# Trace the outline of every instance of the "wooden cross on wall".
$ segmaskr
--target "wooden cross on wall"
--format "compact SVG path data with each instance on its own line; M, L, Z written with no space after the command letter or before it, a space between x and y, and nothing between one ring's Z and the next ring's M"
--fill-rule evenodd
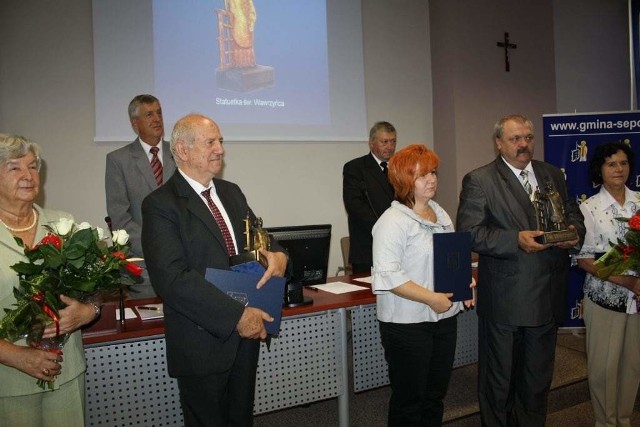
M509 49L516 49L518 45L510 43L509 42L509 33L505 31L504 36L504 42L497 42L497 46L500 47L504 48L505 62L505 71L508 72L510 71L509 53Z

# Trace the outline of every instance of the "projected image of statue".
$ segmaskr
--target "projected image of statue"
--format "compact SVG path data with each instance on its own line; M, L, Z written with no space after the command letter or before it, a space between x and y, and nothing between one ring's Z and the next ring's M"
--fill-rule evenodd
M254 39L254 30L257 19L257 13L252 0L224 0L224 9L216 9L218 21L218 40L220 64L216 71L217 84L219 88L239 92L245 92L271 86L274 82L274 71L273 67L257 65L255 60Z
M254 40L254 28L256 20L256 11L252 0L230 0L226 3L230 6L232 37L235 45L231 51L231 65L234 67L251 67L255 66Z

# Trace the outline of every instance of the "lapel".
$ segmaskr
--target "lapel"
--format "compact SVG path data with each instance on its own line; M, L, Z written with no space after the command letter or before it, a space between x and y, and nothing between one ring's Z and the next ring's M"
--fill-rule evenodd
M555 184L552 176L549 174L547 169L542 167L538 162L532 160L532 165L540 191L545 192L555 188Z
M384 174L381 169L380 166L371 153L366 157L364 163L365 168L365 172L370 176L372 180L376 182L383 191L392 199L394 195L393 188L389 182L388 178Z
M171 153L170 146L169 142L165 141L162 141L162 153L163 175L163 182L167 182L175 172L175 162Z
M239 197L238 193L235 186L230 186L229 182L214 178L213 181L223 206L227 213L231 222L232 231L236 240L236 249L238 253L243 253L247 238L245 234L245 229L246 225L244 221L249 215L250 220L254 220L255 216L247 204L241 202L245 199Z
M187 182L180 173L176 172L173 177L178 196L186 199L186 208L191 214L200 219L207 229L218 242L222 251L226 252L226 246L221 232L211 212L200 197Z
M535 214L532 203L526 191L519 180L505 163L499 155L494 162L494 164L500 177L499 183L503 186L503 190L505 194L510 196L505 197L505 203L506 207L512 214L523 229L528 230L534 230L537 228ZM511 199L515 199L516 203L513 203ZM539 176L536 173L536 178Z
M0 244L10 250L17 253L22 254L24 253L23 249L17 244L13 236L4 226L0 226ZM36 241L39 241L36 235ZM38 226L39 228L39 223Z
M138 175L142 177L148 188L149 192L157 188L157 185L151 169L149 160L140 143L139 138L138 138L130 145L131 149L130 152L131 158L135 168L138 170Z

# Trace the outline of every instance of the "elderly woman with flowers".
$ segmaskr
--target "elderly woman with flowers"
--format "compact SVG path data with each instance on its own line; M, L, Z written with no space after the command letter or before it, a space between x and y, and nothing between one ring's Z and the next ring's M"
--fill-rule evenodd
M640 218L634 215L640 206L639 193L631 191L626 185L634 162L634 155L629 145L621 142L610 142L598 146L590 163L590 177L594 184L601 184L600 191L581 204L580 208L584 217L584 223L587 231L581 251L576 257L579 266L587 272L584 287L583 315L586 327L586 336L589 388L597 426L629 426L640 381L640 316L638 312L638 296L640 292L640 278L625 272L626 268L620 269L621 263L631 254L618 252L617 261L608 267L609 271L605 272L603 260L616 255L617 248L596 263L598 258L611 249L610 242L615 243L628 237L628 226L639 227L637 223ZM632 218L629 224L616 218Z
M28 346L23 338L15 342L0 338L0 424L12 426L66 425L71 426L84 425L84 374L86 367L79 328L95 319L100 309L93 304L81 303L65 296L59 296L66 307L58 311L59 317L57 325L51 324L44 331L44 338L71 333L62 353L42 350ZM20 136L0 135L0 321L5 317L5 309L11 309L16 302L13 288L18 286L19 278L11 266L22 261L27 262L24 249L15 239L20 239L26 247L31 248L49 238L45 226L55 224L73 224L73 219L68 213L42 208L34 203L39 191L40 148L35 144ZM52 385L53 391L46 391L39 387L36 380L40 380ZM56 245L55 237L50 243ZM69 221L59 222L62 218Z

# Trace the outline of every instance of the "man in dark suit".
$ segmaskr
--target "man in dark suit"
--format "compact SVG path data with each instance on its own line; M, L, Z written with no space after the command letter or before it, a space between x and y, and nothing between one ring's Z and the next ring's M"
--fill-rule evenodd
M179 169L165 184L146 197L142 205L143 224L142 241L148 270L154 288L164 303L167 362L170 375L177 378L186 426L251 426L256 373L259 351L259 340L267 337L263 321L274 320L269 314L256 308L248 307L230 297L205 280L205 268L229 269L229 255L242 250L244 219L247 214L256 219L238 185L214 177L222 169L224 152L222 136L216 123L202 115L189 115L177 121L171 136L171 149ZM262 286L272 275L283 276L288 258L277 242L273 242L272 251L261 250L269 265L258 285Z
M373 226L379 217L391 204L394 197L394 193L386 175L388 161L395 152L396 144L396 131L393 125L387 122L376 122L370 131L369 140L370 154L352 160L346 163L343 168L343 200L347 212L350 241L349 260L351 264L353 273L370 273L372 264L372 237L371 233Z
M162 111L160 103L154 96L145 94L134 97L129 105L128 110L131 126L138 136L135 141L108 154L106 160L105 182L107 211L113 229L125 229L130 236L131 256L143 257L140 239L142 221L141 206L143 199L163 182L169 179L175 171L175 164L170 151L168 142L162 140L164 132ZM157 148L156 156L161 166L155 168L159 175L157 179L154 175L153 163L154 159L153 148Z
M492 162L467 174L463 180L457 217L457 231L471 231L474 251L479 254L477 307L479 319L479 398L482 422L486 426L543 426L546 418L547 398L553 372L557 327L565 318L565 303L569 263L569 249L576 247L583 239L585 231L582 216L573 198L568 196L563 173L557 167L533 159L534 136L532 122L520 114L499 119L494 128L494 140L500 155ZM540 244L534 238L543 234L537 227L536 215L529 193L537 187L544 191L556 190L561 197L568 226L577 232L578 239L552 244ZM523 169L527 174L520 178Z

